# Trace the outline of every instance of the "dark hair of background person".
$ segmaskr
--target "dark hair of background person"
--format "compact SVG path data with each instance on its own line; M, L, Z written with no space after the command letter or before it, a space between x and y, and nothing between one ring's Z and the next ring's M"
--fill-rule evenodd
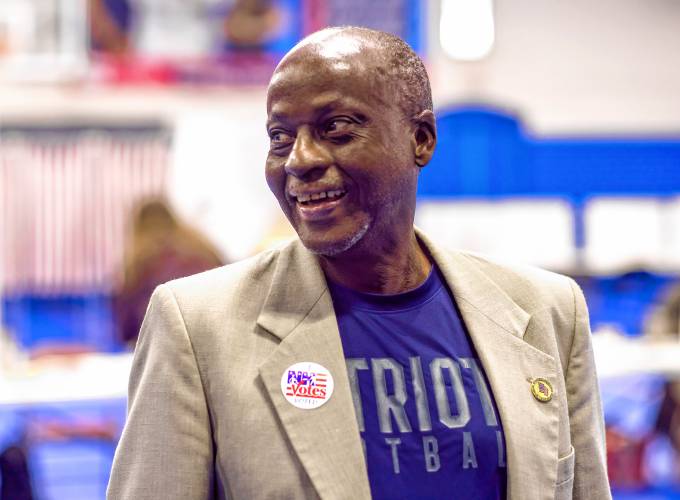
M132 346L135 342L151 295L157 286L170 280L194 274L223 265L225 261L216 248L197 230L180 221L174 214L166 202L158 199L152 199L141 204L131 222L131 231L126 245L122 279L114 297L114 313L119 340Z

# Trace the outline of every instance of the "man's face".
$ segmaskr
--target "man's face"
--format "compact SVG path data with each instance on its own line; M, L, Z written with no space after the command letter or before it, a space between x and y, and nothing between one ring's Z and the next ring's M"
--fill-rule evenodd
M405 116L390 88L377 75L375 50L351 39L356 50L335 52L332 46L306 46L289 56L277 70L270 84L267 103L270 149L266 164L266 176L269 187L304 244L312 251L329 256L337 255L357 245L370 245L385 249L406 228L412 228L418 170L414 160L411 123Z

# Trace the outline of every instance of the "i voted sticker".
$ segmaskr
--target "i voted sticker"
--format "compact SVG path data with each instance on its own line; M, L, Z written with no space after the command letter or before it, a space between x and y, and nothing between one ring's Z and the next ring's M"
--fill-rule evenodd
M333 378L329 371L324 367L317 363L311 362L301 362L290 366L284 372L281 379L281 389L286 400L294 406L301 409L312 409L320 407L330 399L334 387Z

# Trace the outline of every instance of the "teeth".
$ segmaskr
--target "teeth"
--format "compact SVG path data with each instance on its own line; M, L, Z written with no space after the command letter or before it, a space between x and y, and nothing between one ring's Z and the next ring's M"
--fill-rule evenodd
M301 194L297 195L297 201L303 203L309 202L310 200L314 200L312 201L328 198L334 198L340 196L346 192L343 190L333 190L329 191L311 194Z

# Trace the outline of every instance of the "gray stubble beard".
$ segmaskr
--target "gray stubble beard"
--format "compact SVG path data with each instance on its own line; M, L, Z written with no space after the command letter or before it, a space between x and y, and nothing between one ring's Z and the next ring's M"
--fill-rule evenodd
M360 228L359 230L346 240L327 248L307 248L315 254L327 257L334 257L350 249L360 241L366 234L371 224L371 220L367 220Z

